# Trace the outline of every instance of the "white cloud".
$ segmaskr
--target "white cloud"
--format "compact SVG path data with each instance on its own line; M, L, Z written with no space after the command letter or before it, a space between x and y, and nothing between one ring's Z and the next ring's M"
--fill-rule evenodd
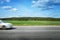
M0 0L0 4L2 4L6 2L8 3L12 0Z
M9 6L4 6L1 8L6 9L11 9L13 7Z
M5 0L6 2L10 2L10 0Z
M12 11L17 11L18 9L11 6L3 6L2 9Z
M12 8L11 11L17 11L19 9L15 8Z
M35 3L32 5L36 7L40 6L40 7L44 7L47 1L48 2L48 0L38 0L38 1L35 1ZM34 1L33 2L34 2Z
M53 6L60 5L60 0L39 0L35 1L33 0L32 2L33 6L32 4L33 7L42 8L53 8Z
M53 1L55 3L60 3L60 0L50 0Z
M32 1L32 3L36 3L36 1Z

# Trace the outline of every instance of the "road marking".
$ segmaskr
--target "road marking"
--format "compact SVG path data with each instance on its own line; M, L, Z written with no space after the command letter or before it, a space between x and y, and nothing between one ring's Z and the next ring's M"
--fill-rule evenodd
M1 30L3 31L0 30L2 32L10 32L8 33L13 32L60 32L60 30Z

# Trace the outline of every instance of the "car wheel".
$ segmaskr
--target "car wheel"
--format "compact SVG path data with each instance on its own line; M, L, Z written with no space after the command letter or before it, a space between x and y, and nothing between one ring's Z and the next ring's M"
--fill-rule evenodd
M6 26L2 26L2 29L5 30L6 28Z

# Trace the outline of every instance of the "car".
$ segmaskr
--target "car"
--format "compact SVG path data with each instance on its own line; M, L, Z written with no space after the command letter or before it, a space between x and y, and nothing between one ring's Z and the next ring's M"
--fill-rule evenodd
M13 28L12 24L10 23L6 23L1 20L0 21L0 28L5 29L9 28Z

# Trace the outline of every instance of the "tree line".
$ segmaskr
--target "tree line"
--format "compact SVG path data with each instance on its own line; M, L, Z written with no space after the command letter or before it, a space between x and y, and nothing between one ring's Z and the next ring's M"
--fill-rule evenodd
M60 21L60 18L56 18L44 17L15 17L11 18L0 18L0 20L14 20L23 21L27 21L31 20L36 21Z

